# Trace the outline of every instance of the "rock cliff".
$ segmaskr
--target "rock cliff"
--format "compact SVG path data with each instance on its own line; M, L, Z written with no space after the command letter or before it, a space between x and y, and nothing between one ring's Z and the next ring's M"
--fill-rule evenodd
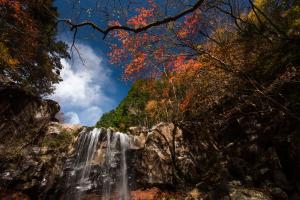
M17 199L28 198L30 197L34 199L41 198L44 193L50 188L60 174L66 157L68 152L72 150L73 145L76 141L76 134L80 127L78 126L70 126L57 123L55 116L60 109L59 104L51 100L44 100L26 92L12 87L8 88L0 88L0 136L1 140L0 149L0 199L10 198Z

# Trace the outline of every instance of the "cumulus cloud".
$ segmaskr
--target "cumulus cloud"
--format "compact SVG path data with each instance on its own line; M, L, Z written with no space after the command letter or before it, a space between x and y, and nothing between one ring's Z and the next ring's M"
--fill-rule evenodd
M53 99L59 102L65 115L69 117L67 122L72 123L82 123L85 125L93 125L99 118L103 114L103 110L105 110L113 104L113 100L106 95L107 88L113 88L114 83L111 78L111 71L105 65L101 56L94 51L90 46L80 43L76 45L80 52L80 56L74 52L73 60L62 60L63 70L62 68L61 75L63 81L56 85L55 93L52 96Z

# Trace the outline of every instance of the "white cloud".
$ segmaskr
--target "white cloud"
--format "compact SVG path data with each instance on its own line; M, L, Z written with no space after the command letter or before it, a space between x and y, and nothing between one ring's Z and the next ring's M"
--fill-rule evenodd
M61 104L62 110L71 116L69 123L77 122L81 122L85 125L93 125L99 118L102 113L103 115L103 110L113 104L113 100L106 95L107 88L113 88L113 82L111 79L111 72L104 63L102 58L88 45L77 43L77 47L80 53L80 57L75 51L72 60L62 60L63 69L61 71L61 76L63 81L56 85L56 89L51 98L57 101ZM76 114L77 118L73 115Z
M83 111L79 114L82 121L82 123L86 124L87 123L95 124L99 119L99 118L103 113L104 112L100 108L96 106L93 106Z
M75 124L80 124L80 121L78 116L77 113L73 112L68 112L64 114L65 119L68 123Z

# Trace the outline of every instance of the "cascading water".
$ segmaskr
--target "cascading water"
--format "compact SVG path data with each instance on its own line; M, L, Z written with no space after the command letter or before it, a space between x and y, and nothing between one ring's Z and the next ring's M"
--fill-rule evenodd
M64 172L64 186L67 188L63 195L63 199L69 200L73 199L77 200L83 198L83 194L89 193L91 190L95 191L102 196L102 200L108 200L112 199L127 200L129 199L128 193L126 151L129 146L129 138L126 134L118 132L113 132L109 129L98 129L96 128L90 131L84 129L80 134L74 156L69 158L67 162L67 166ZM98 155L100 151L100 158L95 159Z
M128 147L129 144L128 137L127 135L120 133L119 134L120 141L121 147L121 171L122 169L121 181L120 196L122 200L127 200L128 198L128 188L127 181L128 183L127 174L127 170L126 155L126 151Z
M103 175L104 179L103 200L112 199L112 185L118 181L118 185L115 186L115 190L119 192L118 196L120 200L127 200L128 198L127 168L126 159L126 151L128 147L129 143L128 135L118 132L117 131L113 135L109 129L107 132L106 162L105 171ZM118 173L119 180L115 180L117 175L111 169L117 168L118 162L119 158L119 175ZM119 141L119 146L117 145Z
M69 200L77 199L81 199L81 193L91 188L91 183L89 178L91 169L91 162L94 156L98 142L101 133L101 129L96 128L91 131L87 132L84 131L80 134L76 148L75 161L71 163L70 169L74 169L71 171L71 175L67 181L69 185L73 185L75 187L70 187L69 191L64 195L64 199Z
M112 156L111 147L111 130L109 129L108 128L106 137L107 139L106 153L105 157L106 159L104 172L102 176L103 178L103 200L108 199L110 198L111 194L111 186L113 183L112 177L109 175L111 174L110 171L112 165L115 165L115 161L113 160L114 156Z

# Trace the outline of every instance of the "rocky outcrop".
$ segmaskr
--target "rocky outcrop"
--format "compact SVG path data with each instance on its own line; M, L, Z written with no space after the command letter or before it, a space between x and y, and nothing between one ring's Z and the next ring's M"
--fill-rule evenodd
M140 150L134 152L130 155L129 164L130 173L132 173L136 183L142 185L173 185L191 177L197 177L197 173L195 164L191 155L189 147L184 140L183 133L181 129L177 127L172 123L161 123L146 131L141 131L138 137L134 136L139 142ZM138 135L136 132L135 135Z
M151 195L156 197L152 199L158 199L166 197L164 191L169 191L167 197L172 198L172 195L180 199L208 199L263 200L271 199L271 192L267 190L254 189L254 183L247 185L236 180L226 167L222 160L222 153L215 142L209 137L198 140L194 140L194 146L191 146L191 135L185 135L190 132L185 132L181 129L172 123L160 123L149 130L141 129L131 129L131 134L135 136L137 141L143 141L139 143L140 149L133 152L129 152L130 157L129 161L129 175L134 183L131 188L133 191L133 197L137 199L143 199L144 196ZM156 186L163 190L159 190L155 192L144 191L137 188L146 188L150 186ZM195 153L195 147L197 147L197 153ZM234 161L230 164L234 166ZM278 193L280 196L280 188ZM174 191L173 195L170 191Z
M198 188L203 199L227 199L230 195L230 199L297 199L299 196L297 191L299 179L297 175L299 167L297 164L297 146L297 142L288 148L293 148L295 158L287 163L292 161L293 165L287 168L293 171L285 171L284 164L290 157L281 157L280 152L289 147L280 148L273 144L266 138L254 131L248 133L246 138L233 136L229 136L233 134L241 134L252 126L241 127L240 133L234 128L235 124L228 123L226 129L222 129L222 134L217 137L213 134L199 134L200 127L197 124L181 126L183 130L173 124L165 123L161 123L148 130L131 130L131 134L138 138L141 138L142 144L140 149L130 153L129 166L130 175L136 184L131 188L147 187L155 185L161 188L166 188L165 186L173 186L173 189L178 190L183 184L183 188ZM244 126L252 121L248 120L247 122L239 122ZM296 177L290 177L289 174L294 174ZM189 191L185 191L187 196Z
M5 155L13 153L17 153L20 149L27 145L29 145L37 140L40 135L42 129L46 127L49 122L55 120L55 114L59 111L60 107L57 103L51 100L43 100L24 91L16 88L0 88L0 131L1 149L0 153Z
M76 143L78 132L82 129L78 126L73 126L61 124L52 121L41 134L43 134L36 143L33 143L24 147L17 152L17 154L10 154L8 157L2 156L0 179L0 186L3 190L12 191L21 193L30 197L30 199L40 199L53 189L57 183L63 169L66 158L74 151L74 144Z
M128 177L129 193L132 199L160 199L164 198L189 199L229 199L241 199L266 200L271 199L272 191L265 189L255 189L253 181L248 185L235 178L226 167L225 163L220 163L224 166L220 170L211 159L202 165L204 169L210 166L214 169L202 172L199 168L197 159L205 159L201 156L210 151L209 142L204 140L199 143L200 147L199 155L195 155L191 153L191 148L187 139L182 130L172 123L161 123L149 129L141 128L130 128L131 132L127 135L128 141L128 147L126 152ZM100 134L96 147L95 154L90 162L89 168L91 172L89 176L84 178L85 185L83 199L95 199L104 197L106 180L108 180L111 188L110 198L119 198L117 193L120 182L118 182L121 176L121 151L120 147L112 148L120 140L115 140L120 133L107 129L103 129ZM58 186L52 193L54 198L58 198L64 195L65 191L75 192L69 188L83 188L74 181L66 181L76 179L75 175L84 169L80 167L74 167L72 163L76 163L75 157L80 154L75 152L66 159L66 164ZM284 192L280 188L273 190L279 195L284 195ZM88 133L89 129L80 132L82 136ZM220 164L218 160L214 158L216 163ZM212 170L216 174L209 174ZM111 149L107 151L109 144ZM205 176L206 172L210 177Z
M73 145L76 141L76 137L80 127L78 126L70 126L57 123L55 117L56 114L59 110L59 105L55 102L51 100L44 100L38 97L32 95L22 90L14 88L0 88L0 137L1 141L0 148L0 194L5 198L13 198L26 199L30 197L34 199L40 198L44 193L48 191L55 182L57 178L60 174L66 157L73 149Z

